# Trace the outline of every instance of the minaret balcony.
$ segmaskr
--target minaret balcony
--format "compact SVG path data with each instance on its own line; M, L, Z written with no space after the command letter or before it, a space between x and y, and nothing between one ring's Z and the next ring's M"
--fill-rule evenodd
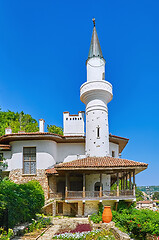
M96 95L96 98L100 98L100 96L103 96L107 104L108 103L112 100L113 95L112 90L112 86L108 81L102 80L97 81L85 82L84 85L83 83L80 89L80 98L82 102L86 104L89 100L89 98L95 97Z

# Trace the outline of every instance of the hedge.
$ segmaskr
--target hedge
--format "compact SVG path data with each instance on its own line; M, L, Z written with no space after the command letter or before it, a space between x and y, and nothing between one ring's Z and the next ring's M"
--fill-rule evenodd
M21 184L17 184L9 180L5 180L0 182L0 226L12 228L17 224L23 223L29 221L33 218L35 218L36 213L40 213L42 206L43 208L44 202L44 193L42 188L39 182L34 180L27 183Z

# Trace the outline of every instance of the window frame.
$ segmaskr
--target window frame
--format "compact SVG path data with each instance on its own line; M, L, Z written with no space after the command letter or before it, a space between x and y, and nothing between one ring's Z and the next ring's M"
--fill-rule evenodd
M23 175L36 175L37 173L37 168L36 170L37 162L37 160L36 162L37 158L37 156L36 152L37 154L36 150L36 146L24 146L23 149ZM29 160L24 160L24 149L26 149L27 147L28 149L31 148L35 148L35 160L31 160L31 156L29 156ZM25 173L24 170L24 162L29 162L29 173ZM31 162L35 162L35 172L33 173L31 173Z

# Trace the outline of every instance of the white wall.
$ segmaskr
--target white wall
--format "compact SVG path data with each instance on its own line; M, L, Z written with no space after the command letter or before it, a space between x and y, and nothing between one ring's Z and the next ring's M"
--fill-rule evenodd
M119 157L119 145L111 142L109 142L109 153L111 157L112 155L112 151L116 152L115 153L115 157Z
M92 57L94 58L90 58L87 63L87 81L102 80L103 78L103 72L105 76L105 61L102 59L98 57Z
M94 186L96 182L100 182L100 174L89 174L91 175L86 175L86 191L94 191ZM110 175L104 174L102 174L103 192L104 191L109 191L110 189Z
M69 156L70 156L70 160L73 161L71 160L75 160L77 159L77 155L84 155L85 153L85 144L83 143L58 143L57 148L58 146L57 162L57 163L62 162ZM73 155L72 157L69 155Z
M63 122L64 132L64 136L84 136L84 112L79 112L78 115L70 115L69 112L64 112L63 115Z
M53 141L45 140L34 140L30 141L15 141L10 143L11 147L11 152L8 156L7 160L8 168L5 170L10 171L14 169L22 169L23 167L23 147L36 147L36 168L39 169L45 169L51 166L56 163L57 153L57 143ZM10 159L10 155L12 156ZM3 156L6 157L6 155Z

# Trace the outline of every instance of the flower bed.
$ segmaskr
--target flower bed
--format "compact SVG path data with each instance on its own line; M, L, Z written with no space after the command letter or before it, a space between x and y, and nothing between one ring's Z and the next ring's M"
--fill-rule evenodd
M74 240L89 240L93 239L94 240L98 239L103 240L113 240L115 239L112 234L104 229L105 230L92 230L91 232L91 228L89 224L78 224L75 229L68 232L58 233L53 237L53 239Z

